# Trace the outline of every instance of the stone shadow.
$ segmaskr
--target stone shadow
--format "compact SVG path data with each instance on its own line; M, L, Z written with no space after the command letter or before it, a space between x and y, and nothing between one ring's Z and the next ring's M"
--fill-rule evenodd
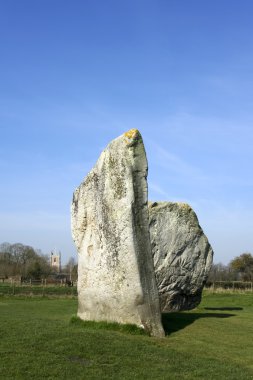
M182 329L193 323L197 320L201 318L227 318L231 317L236 316L236 314L224 313L187 313L177 312L174 312L170 313L163 313L162 316L162 322L164 329L166 335L169 335ZM233 308L233 310L241 310L241 308ZM210 310L222 310L220 309L222 308L212 309ZM228 309L221 309L223 310L227 310Z
M208 310L224 311L230 311L243 310L243 308L241 307L216 307L218 308L212 307L206 307L203 309Z

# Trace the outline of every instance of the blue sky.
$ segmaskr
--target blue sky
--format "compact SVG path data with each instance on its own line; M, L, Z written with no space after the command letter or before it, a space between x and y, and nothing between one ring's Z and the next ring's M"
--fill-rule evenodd
M217 0L142 0L26 1L9 0L0 4L0 125L1 139L0 162L1 183L0 192L0 242L18 242L31 245L47 253L56 248L62 251L63 261L76 254L70 231L70 205L73 192L95 163L100 153L111 140L131 128L138 128L143 135L149 162L149 199L154 200L184 201L191 204L198 216L199 220L215 251L215 262L228 263L233 257L246 251L253 252L252 150L253 142L253 42L253 1Z

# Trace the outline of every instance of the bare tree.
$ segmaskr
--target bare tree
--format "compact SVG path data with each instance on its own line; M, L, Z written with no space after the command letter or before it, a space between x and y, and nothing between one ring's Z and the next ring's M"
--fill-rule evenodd
M249 253L244 253L239 256L235 257L230 263L230 266L232 270L236 273L238 277L240 277L245 281L253 281L253 256Z

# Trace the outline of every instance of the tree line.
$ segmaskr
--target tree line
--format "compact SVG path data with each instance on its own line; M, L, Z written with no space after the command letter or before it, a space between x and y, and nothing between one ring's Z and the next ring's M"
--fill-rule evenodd
M54 268L50 267L50 256L42 253L41 250L35 249L33 247L19 243L11 244L7 242L0 244L0 278L7 278L16 276L20 276L24 279L38 279L46 278L55 272ZM70 271L77 271L77 266L74 259L72 257L67 264L63 269L63 272L70 273Z
M54 273L54 269L50 265L50 259L49 255L45 255L39 250L33 248L33 247L19 243L12 244L8 243L2 243L0 246L0 277L5 278L16 276L20 276L25 279L26 278L38 279L47 278L50 274ZM253 281L253 257L251 253L244 253L236 257L227 265L220 263L212 265L208 280L209 282L222 281ZM70 258L67 264L63 267L62 272L67 273L73 273L76 278L77 274L77 265L74 258Z
M236 257L227 265L221 264L223 263L213 264L208 278L208 282L225 281L244 281L253 282L253 258L252 254L247 252L240 255Z

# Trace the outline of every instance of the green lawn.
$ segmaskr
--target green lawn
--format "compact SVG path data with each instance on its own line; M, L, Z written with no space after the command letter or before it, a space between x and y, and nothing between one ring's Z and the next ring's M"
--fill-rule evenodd
M89 324L84 327L81 323L70 323L71 318L77 311L77 299L60 299L5 297L0 297L0 379L118 379L210 379L242 380L253 379L253 294L212 294L206 292L200 306L192 312L167 314L162 317L167 335L164 339L151 338L144 335L138 335L105 329Z

